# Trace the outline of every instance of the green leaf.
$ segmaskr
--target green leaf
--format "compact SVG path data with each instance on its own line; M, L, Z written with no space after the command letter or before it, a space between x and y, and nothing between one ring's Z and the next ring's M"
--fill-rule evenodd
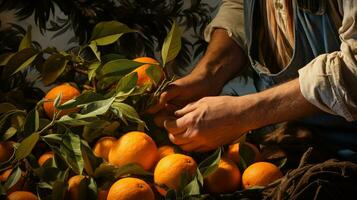
M104 160L100 158L95 156L91 148L86 144L85 145L83 141L81 147L81 148L84 164L84 168L88 175L93 176L96 168L100 166L100 165L103 161Z
M5 141L12 137L17 133L18 129L14 128L15 127L10 127L10 129L9 127L1 137L0 135L0 141Z
M51 189L52 189L52 191L51 195L52 199L65 199L65 198L67 191L67 186L68 186L67 182L66 182L62 180L56 180L53 185Z
M162 71L159 69L162 68L158 65L153 65L149 66L146 70L146 74L150 77L150 79L153 81L154 85L158 85L162 79Z
M92 51L98 60L101 61L101 54L99 50L98 51L97 43L94 41L92 41L88 46Z
M0 115L13 110L17 110L16 106L13 105L9 103L5 102L6 103L0 103Z
M39 54L37 50L30 48L26 48L28 49L24 49L18 52L13 56L11 58L8 62L6 66L5 65L4 70L2 74L2 79L6 79L16 73L22 70L31 65L31 64Z
M215 152L200 163L198 167L199 167L200 171L202 174L203 178L205 178L215 171L218 167L219 161L220 163L222 149L220 148L218 148Z
M133 122L144 125L146 123L140 119L139 115L135 109L131 106L127 104L119 102L114 102L112 105L113 110L114 114L120 118L124 123L127 123L127 119Z
M93 122L93 120L97 120L96 116L105 114L108 111L112 104L115 99L116 98L113 97L106 99L92 102L87 104L83 107L82 112L81 114L75 113L73 113L69 115L62 116L58 121L63 123L70 124L81 122L78 124L88 124L89 122ZM87 119L91 121L86 121Z
M15 153L15 159L19 161L27 157L31 152L35 146L39 139L39 133L37 132L35 132L23 140L20 144L18 148Z
M91 42L95 42L98 46L108 45L117 41L124 33L135 32L135 30L131 29L126 25L122 23L115 21L109 21L105 22L101 22L96 25L93 30L91 39L90 40Z
M88 80L91 81L95 76L96 78L96 72L99 68L101 64L101 62L93 62L95 63L91 63L89 66L88 71Z
M185 196L194 195L200 194L200 190L201 186L199 181L196 175L195 178L188 184L184 187L183 192Z
M60 151L62 155L66 162L73 171L77 174L82 174L82 173L84 166L84 162L81 150L81 140L79 136L73 133L70 130L66 130L68 131L62 136L62 143L60 146Z
M92 123L84 126L82 136L85 140L89 143L93 142L95 139L105 135L107 136L109 135L114 136L115 132L118 127L120 127L120 123L117 121L113 121L101 120L102 119L95 121Z
M32 43L32 35L31 33L32 27L30 24L27 28L27 31L25 35L21 41L19 46L18 51L20 51L27 48L30 48Z
M20 168L18 167L16 167L16 168L12 170L11 174L5 183L4 186L6 189L7 190L16 184L20 179L22 175L22 172Z
M138 77L138 75L135 71L134 73L130 73L125 76L122 78L121 78L116 87L116 97L121 97L122 100L125 100L135 88L137 83Z
M94 176L92 177L96 178L111 179L113 179L114 178L116 173L117 167L108 163L105 162L100 165L100 166L96 168L94 172Z
M131 163L132 164L128 164L121 167L117 168L115 172L115 176L116 178L121 177L127 175L135 175L148 176L152 176L152 173L150 172L145 171L141 166L137 164Z
M105 99L103 95L90 91L89 91L81 94L74 99L68 101L62 104L57 106L56 108L60 110L68 109L86 105L96 101L104 100Z
M124 76L133 70L142 65L144 64L142 63L131 60L125 59L116 59L118 60L113 60L108 62L104 64L101 70L101 74L105 77L118 76Z
M244 170L245 169L250 165L255 162L255 151L248 145L243 142L239 143L239 162L238 164L239 168Z
M16 54L14 53L3 53L5 54L1 54L0 57L0 66L2 66L6 65L11 58Z
M52 55L44 62L41 74L42 74L42 82L46 85L48 85L52 83L63 73L68 62L68 61L65 56L62 56L64 55L57 53L59 54L54 54Z
M35 132L39 129L39 114L37 110L38 109L32 109L28 114L25 121L24 128L25 135L28 135Z
M181 32L178 26L174 20L172 27L165 39L163 45L162 50L162 54L163 66L164 66L169 62L173 60L178 54L181 48Z

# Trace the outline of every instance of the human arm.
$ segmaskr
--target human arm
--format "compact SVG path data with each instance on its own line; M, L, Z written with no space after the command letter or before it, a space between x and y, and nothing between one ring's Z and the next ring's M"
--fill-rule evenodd
M243 4L242 0L224 0L216 17L207 27L205 31L205 38L209 44L208 48L203 56L190 74L173 82L167 90L160 95L159 103L148 110L149 113L156 113L164 108L167 103L169 102L180 107L188 103L206 96L218 95L225 83L246 67L247 58L244 52L244 42L243 9Z
M236 140L243 134L248 131L262 127L267 125L313 115L323 112L306 100L301 93L298 79L296 79L259 93L235 97L230 96L208 97L199 100L199 101L189 104L181 110L176 111L177 119L165 121L165 126L169 133L169 137L172 142L180 146L183 150L190 151L207 151L218 147L224 144L228 144Z

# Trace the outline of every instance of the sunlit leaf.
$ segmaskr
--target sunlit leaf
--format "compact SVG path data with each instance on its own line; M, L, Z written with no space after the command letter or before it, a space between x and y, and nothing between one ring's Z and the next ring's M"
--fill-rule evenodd
M42 82L46 85L53 83L64 71L68 62L68 61L65 56L64 56L60 54L53 54L44 62L41 74L42 74Z
M25 35L21 41L19 46L18 51L20 51L27 48L30 48L32 43L32 32L31 34L32 27L30 24L27 28L27 31Z
M0 66L2 66L6 65L11 58L16 54L14 53L3 53L5 54L1 54L0 57Z
M35 146L39 139L39 133L37 132L35 132L23 140L20 144L16 151L15 156L16 160L21 160L27 157L31 152Z
M162 79L162 73L163 73L161 69L160 71L160 66L156 65L152 65L150 66L146 69L146 73L150 78L153 81L154 85L158 85Z
M68 101L56 107L56 108L61 110L68 109L89 104L93 102L103 100L105 99L103 95L90 91L89 91L81 94L74 99Z
M95 43L100 46L107 45L108 45L117 41L123 34L131 32L135 32L135 30L131 29L126 25L117 21L109 21L107 22L101 22L97 24L94 28L90 41Z
M162 53L163 66L164 66L169 62L173 60L178 54L181 48L181 32L178 25L177 25L175 21L174 21L172 25L172 27L165 39L163 45L161 55Z
M21 168L17 167L16 168L12 170L11 174L8 178L4 185L5 188L8 189L15 185L20 179L22 174Z
M126 120L129 120L135 122L139 124L146 124L140 119L139 115L135 109L131 106L127 104L119 102L115 102L114 104L113 102L112 108L114 109L114 113L121 119L124 121L122 122L126 122Z
M97 44L94 40L93 42L91 42L88 46L92 51L98 60L101 61L101 54L99 50L98 49Z
M125 59L116 59L118 60L113 60L108 62L104 64L101 70L101 72L104 77L117 76L124 76L133 70L142 65L142 63L131 60Z

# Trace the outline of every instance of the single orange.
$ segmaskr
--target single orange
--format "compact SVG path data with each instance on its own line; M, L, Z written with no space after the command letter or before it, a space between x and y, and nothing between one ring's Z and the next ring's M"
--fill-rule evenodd
M129 178L124 178L117 181L112 185L109 191L107 198L107 200L154 200L155 198L153 191L147 183L141 179L128 177Z
M236 143L231 145L228 147L228 152L227 154L229 159L230 159L236 163L237 164L239 163L239 159L240 159L239 153L240 143ZM258 148L254 145L250 143L246 142L242 143L242 145L244 145L250 149L254 154L254 160L257 162L262 160L262 156Z
M5 142L0 142L0 163L2 163L8 161L11 157L13 155L14 151L13 145L11 145L15 142L9 141L3 141Z
M251 165L247 168L245 170L243 173L242 178L243 187L246 189L250 188L254 186L265 186L269 184L282 177L283 175L279 168L273 164L268 162L256 162Z
M156 166L154 173L154 181L157 186L156 188L161 195L165 196L167 191L161 186L165 186L169 188L169 189L173 189L178 190L180 186L181 181L181 177L186 176L189 178L193 178L196 172L197 168L197 164L192 157L181 154L171 154L161 159Z
M71 200L76 200L80 199L80 190L79 185L80 187L80 182L86 177L82 175L74 175L76 176L72 176L68 181L68 189L69 195Z
M62 104L80 95L80 91L78 89L67 83L64 83L64 84L57 86L53 88L48 92L44 98L44 99L48 101L43 104L44 110L49 118L52 118L55 110L54 106L54 102L53 102L59 94L63 94L61 99L60 104ZM79 108L70 108L72 109L61 110L59 117L75 112L79 111Z
M14 192L7 196L7 200L38 200L37 196L30 192L26 191L18 191Z
M107 161L108 161L108 156L110 149L112 146L117 140L115 137L106 136L101 138L94 144L93 151L95 155L102 158Z
M227 158L222 157L218 165L218 168L204 180L204 185L210 193L214 194L229 193L233 192L237 190L238 190L241 180L241 174L236 164L231 160Z
M53 159L54 155L55 154L51 151L47 151L49 152L44 152L46 153L42 154L38 160L38 164L41 166L49 159Z
M133 131L125 134L118 139L113 145L110 150L108 155L108 159L109 163L119 166L122 166L130 163L134 163L140 165L144 170L149 170L153 167L157 160L158 156L158 152L157 147L155 143L150 136L142 132L137 131Z
M139 57L133 60L135 61L145 63L151 63L149 64L144 64L133 70L133 72L137 72L138 76L138 78L137 85L140 86L153 83L150 77L147 75L146 70L152 65L153 65L161 72L161 76L160 80L163 80L165 76L164 72L158 61L152 58L148 57Z
M163 145L165 146L162 146L158 148L159 160L160 160L165 157L172 154L175 154L175 150L173 146L167 145Z

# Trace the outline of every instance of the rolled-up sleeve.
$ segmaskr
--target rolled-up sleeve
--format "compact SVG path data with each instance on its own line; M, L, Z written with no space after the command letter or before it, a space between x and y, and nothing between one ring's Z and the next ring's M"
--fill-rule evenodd
M216 16L206 28L204 34L206 42L209 42L211 37L212 31L216 28L222 28L226 30L228 34L242 49L246 49L245 41L244 26L244 17L243 0L222 0L222 3Z
M302 95L310 102L322 110L333 114L342 116L349 121L353 121L357 120L357 4L357 0L347 0L343 2L343 18L342 25L339 30L341 42L340 51L335 52L328 54L324 54L319 56L313 60L303 68L299 70L299 79Z

